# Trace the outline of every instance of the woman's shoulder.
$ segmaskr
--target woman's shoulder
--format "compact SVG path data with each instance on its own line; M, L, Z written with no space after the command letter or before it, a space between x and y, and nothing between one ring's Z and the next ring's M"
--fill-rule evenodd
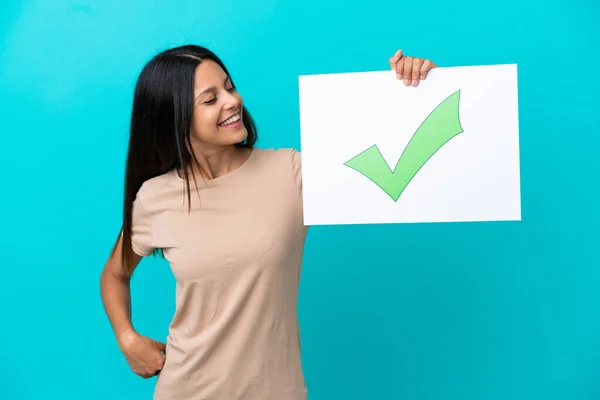
M298 151L292 147L283 147L279 148L271 147L258 148L259 147L253 149L256 150L265 154L266 155L277 155L290 154Z
M284 165L294 165L299 161L301 157L301 152L291 147L283 147L281 148L255 148L254 151L257 151L262 159L267 162L274 163L278 163L283 166Z
M152 203L164 196L166 190L173 187L173 182L175 178L176 170L172 170L157 176L150 178L143 182L137 193L137 197L144 203Z
M292 182L300 187L302 183L302 160L300 151L290 147L286 147L284 148L276 148L258 149L259 152L263 161L264 170L274 174Z

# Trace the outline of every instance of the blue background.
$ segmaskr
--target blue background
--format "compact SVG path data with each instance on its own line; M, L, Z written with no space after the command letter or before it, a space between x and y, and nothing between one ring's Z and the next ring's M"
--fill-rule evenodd
M3 1L0 6L0 93L1 132L0 263L0 399L151 399L154 380L144 380L132 374L118 349L100 301L99 276L119 227L124 166L133 85L142 66L154 53L167 47L191 42L207 46L224 59L259 126L261 147L300 147L297 76L301 74L388 70L388 58L400 47L408 54L428 58L443 66L518 63L523 222L312 227L307 241L300 297L303 360L310 399L405 399L409 400L600 399L600 345L599 178L600 113L598 68L600 43L600 6L594 0L397 2L378 0L350 3L342 0L102 1L37 1ZM141 333L163 341L174 305L174 280L164 260L145 259L132 282L134 322Z

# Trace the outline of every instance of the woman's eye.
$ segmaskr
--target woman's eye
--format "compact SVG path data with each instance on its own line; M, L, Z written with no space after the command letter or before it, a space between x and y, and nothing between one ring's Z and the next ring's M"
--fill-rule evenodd
M211 99L204 102L204 104L214 104L216 102L217 98L215 97ZM232 88L225 89L229 92L234 92L236 90L235 86L230 87Z

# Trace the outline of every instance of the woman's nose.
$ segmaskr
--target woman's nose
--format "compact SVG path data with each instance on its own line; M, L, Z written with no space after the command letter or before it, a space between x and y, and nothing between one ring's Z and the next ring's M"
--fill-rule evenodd
M239 97L231 93L227 92L226 91L226 95L225 106L230 109L233 108L239 108L240 106L240 101Z

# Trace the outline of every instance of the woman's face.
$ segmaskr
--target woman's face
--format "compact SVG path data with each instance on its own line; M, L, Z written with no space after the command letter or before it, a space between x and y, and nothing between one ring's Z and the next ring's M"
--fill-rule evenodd
M203 147L216 147L238 143L246 139L248 133L242 121L243 100L232 84L230 79L219 65L211 60L205 60L200 63L195 72L194 95L194 108L191 126L191 140Z

